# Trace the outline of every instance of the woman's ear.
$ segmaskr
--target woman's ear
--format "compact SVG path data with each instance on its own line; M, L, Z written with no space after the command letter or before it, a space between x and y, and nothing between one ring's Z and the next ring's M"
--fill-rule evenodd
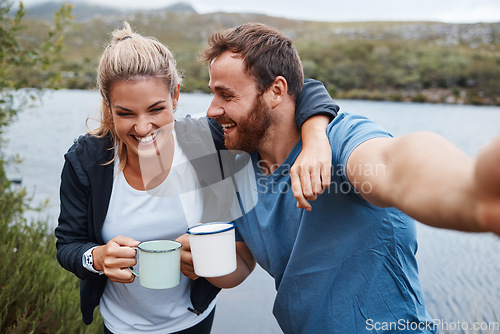
M180 84L177 84L176 90L175 91L172 97L173 106L173 110L175 110L177 107L178 102L180 95Z

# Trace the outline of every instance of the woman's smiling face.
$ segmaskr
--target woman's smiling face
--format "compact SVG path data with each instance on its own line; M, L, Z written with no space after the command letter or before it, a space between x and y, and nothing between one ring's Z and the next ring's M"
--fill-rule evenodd
M111 111L116 133L119 141L125 144L127 152L127 159L139 159L139 152L141 157L152 156L156 154L158 150L164 146L171 133L174 123L174 109L176 108L179 96L179 88L173 98L170 93L170 89L166 84L164 80L160 78L138 78L138 79L123 81L118 81L113 84L109 98Z

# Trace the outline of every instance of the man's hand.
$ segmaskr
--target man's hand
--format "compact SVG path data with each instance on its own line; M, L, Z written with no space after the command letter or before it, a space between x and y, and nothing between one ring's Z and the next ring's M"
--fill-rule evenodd
M476 161L475 172L475 177L478 194L478 209L477 211L479 223L482 229L495 233L500 236L500 136L498 136L485 147L479 154Z

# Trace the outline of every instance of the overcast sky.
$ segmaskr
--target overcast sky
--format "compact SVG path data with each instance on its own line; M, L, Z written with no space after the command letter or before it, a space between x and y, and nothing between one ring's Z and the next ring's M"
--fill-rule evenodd
M161 8L173 3L182 2L190 3L199 13L206 13L218 11L233 12L247 12L267 14L273 16L320 21L362 21L373 20L408 21L423 20L466 23L479 22L500 22L500 0L382 0L378 1L372 0L296 0L257 0L240 2L235 0L192 0L188 1L170 0L79 0L124 8L146 8L150 9ZM35 3L45 2L50 0L22 0L26 7Z

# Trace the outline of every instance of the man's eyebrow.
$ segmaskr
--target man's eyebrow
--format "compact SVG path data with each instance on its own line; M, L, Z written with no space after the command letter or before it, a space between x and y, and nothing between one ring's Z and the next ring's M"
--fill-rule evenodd
M219 85L214 87L213 87L212 91L227 91L232 92L232 89L228 87Z

